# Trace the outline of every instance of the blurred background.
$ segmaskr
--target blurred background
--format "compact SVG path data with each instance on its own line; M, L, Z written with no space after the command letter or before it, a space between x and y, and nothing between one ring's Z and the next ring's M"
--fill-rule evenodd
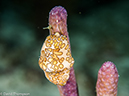
M49 82L45 77L43 71L39 68L38 61L41 47L45 39L49 34L49 30L43 30L42 28L48 26L48 18L50 10L55 6L61 5L67 10L68 14L68 30L71 44L71 48L72 54L75 60L74 68L79 90L80 96L96 96L95 89L97 79L97 75L98 71L102 64L106 61L112 61L116 66L118 70L119 75L118 92L118 96L128 96L129 92L129 30L129 0L0 0L0 62L0 94L3 93L15 92L18 93L30 93L24 96L59 96L57 86ZM6 96L4 94L0 96ZM20 94L16 96L21 96Z

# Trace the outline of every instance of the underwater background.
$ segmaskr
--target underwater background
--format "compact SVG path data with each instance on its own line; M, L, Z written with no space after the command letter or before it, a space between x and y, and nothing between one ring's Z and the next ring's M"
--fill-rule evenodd
M1 0L0 3L1 4L0 9L0 96L6 96L4 95L13 96L22 96L20 95L11 95L12 92L19 93L25 93L25 96L60 96L57 86L51 83L45 78L44 73L40 68L38 64L38 60L40 55L40 50L43 43L45 39L49 34L49 30L43 30L42 28L48 26L48 18L50 10L55 6L61 5L67 10L68 16L68 30L70 39L72 55L75 60L74 68L80 96L96 96L95 89L97 78L98 71L102 64L107 61L112 61L116 66L118 70L119 75L118 90L118 96L129 96L129 1L127 0Z

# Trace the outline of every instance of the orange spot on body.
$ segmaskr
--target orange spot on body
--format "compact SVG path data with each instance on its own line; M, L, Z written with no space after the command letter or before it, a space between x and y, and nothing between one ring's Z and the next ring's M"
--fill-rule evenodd
M60 46L61 50L65 45L65 43L64 43Z

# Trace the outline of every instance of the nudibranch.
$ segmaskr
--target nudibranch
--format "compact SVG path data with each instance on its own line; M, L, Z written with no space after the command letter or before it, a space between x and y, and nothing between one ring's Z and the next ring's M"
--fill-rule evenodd
M71 54L71 51L69 41L67 36L63 34L62 34L61 30L63 31L63 29L60 29L61 27L58 30L59 24L60 26L59 17L58 20L56 16L55 20L56 18L55 22L53 18L51 18L52 19L54 23L53 24L49 23L49 27L48 27L50 31L50 34L46 39L41 49L39 61L39 65L40 67L44 72L47 79L51 82L57 85L61 85L61 86L65 85L68 79L69 79L70 69L73 65L74 64L74 60ZM52 9L53 14L54 14L54 12L58 14L59 10L61 11L63 11L59 9L61 8L59 7L55 9L57 10L53 12L53 10L56 10L54 9ZM49 19L50 21L50 17ZM51 12L50 13L51 15Z

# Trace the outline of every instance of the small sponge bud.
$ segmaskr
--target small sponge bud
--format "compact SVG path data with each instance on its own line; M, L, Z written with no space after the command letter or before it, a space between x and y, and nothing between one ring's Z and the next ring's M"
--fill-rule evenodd
M97 96L117 96L117 91L118 77L119 77L118 72L116 67L112 62L108 61L106 62L105 62L99 70L98 75L97 83L96 86Z

